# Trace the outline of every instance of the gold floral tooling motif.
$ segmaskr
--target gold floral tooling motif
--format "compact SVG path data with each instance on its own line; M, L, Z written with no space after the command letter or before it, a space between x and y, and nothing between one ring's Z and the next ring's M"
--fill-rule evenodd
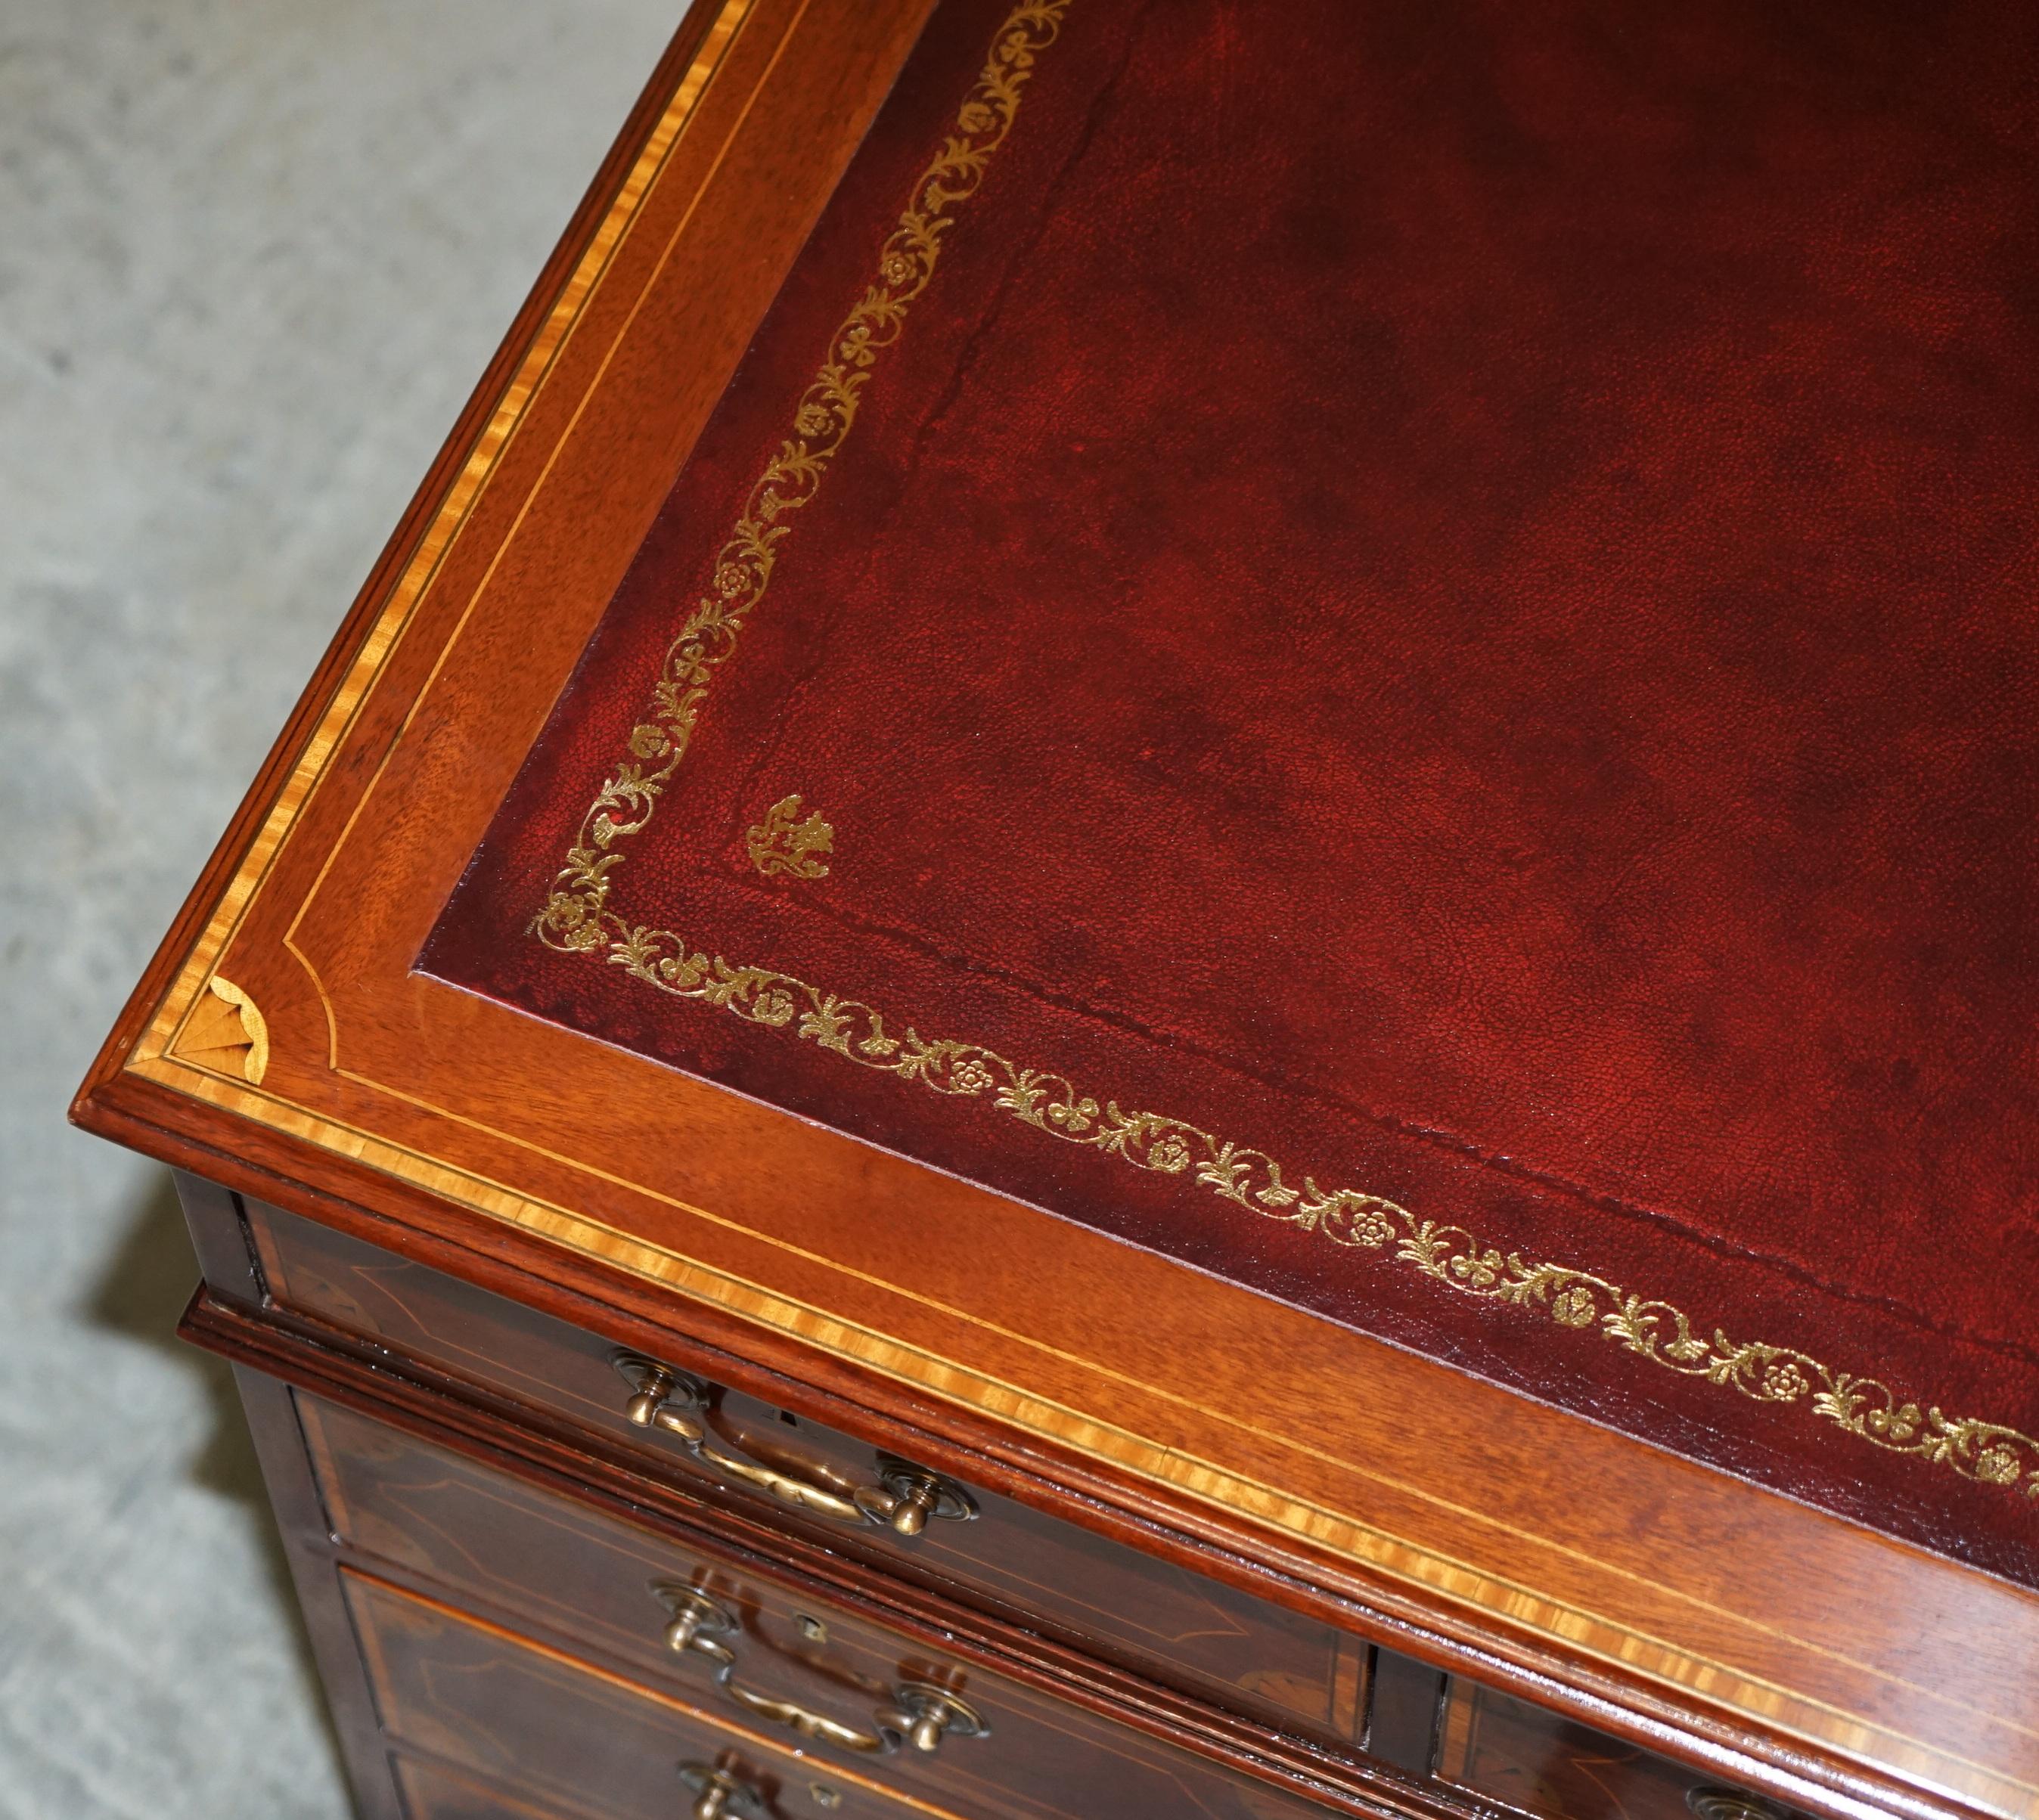
M817 856L833 851L833 828L818 813L810 813L802 818L803 798L796 793L780 799L768 810L763 821L746 833L746 848L754 867L766 877L783 875L814 880L828 875L830 867Z
M847 437L878 356L901 338L909 309L929 285L944 238L1011 129L1037 55L1056 39L1071 0L1027 0L1001 25L983 71L880 254L875 277L833 338L831 352L795 406L792 430L754 486L703 593L668 649L648 711L628 737L629 753L598 792L532 931L553 949L602 957L662 992L697 1001L945 1096L979 1100L1031 1128L1209 1192L1255 1215L1285 1221L1346 1248L1370 1251L1452 1291L1543 1317L1561 1329L1594 1330L1637 1358L1770 1405L1797 1405L1874 1447L1946 1467L1969 1479L2039 1495L2039 1442L2018 1429L1919 1404L1876 1378L1838 1370L1795 1347L1735 1339L1660 1299L1638 1295L1594 1272L1503 1252L1462 1227L1430 1219L1378 1196L1286 1175L1274 1158L1180 1120L1088 1095L1062 1075L1023 1066L982 1045L888 1029L879 1010L772 969L737 964L694 948L677 932L632 923L609 905L620 841L645 828L684 754L717 668L733 654L743 622L765 593L793 513L810 502ZM773 817L799 813L798 797L785 798L750 836L752 857L783 834Z
M642 830L684 756L717 668L733 654L746 617L766 592L792 515L809 502L852 427L861 395L882 353L901 338L910 307L928 287L958 209L978 191L992 158L1008 135L1038 56L1057 36L1070 0L1023 0L997 28L987 61L941 150L917 180L912 199L880 251L875 278L833 337L831 351L795 406L792 431L752 487L734 529L718 554L709 583L666 650L647 713L628 737L629 755L602 785L533 928L548 944L574 953L599 949L620 921L606 907L621 840Z
M670 931L634 927L603 947L605 958L659 990L698 1001L946 1096L978 1099L1038 1132L1111 1155L1138 1169L1180 1178L1246 1211L1300 1227L1341 1246L1372 1251L1456 1293L1544 1315L1562 1329L1594 1329L1635 1356L1768 1404L1796 1404L1876 1447L1948 1466L1969 1478L2039 1494L2039 1442L2014 1428L1919 1405L1877 1378L1840 1371L1798 1348L1710 1332L1669 1302L1636 1294L1593 1272L1501 1251L1462 1227L1427 1219L1381 1196L1289 1176L1274 1158L1181 1120L1098 1099L1055 1072L1028 1068L983 1045L888 1027L880 1011L772 969L739 965L695 950Z

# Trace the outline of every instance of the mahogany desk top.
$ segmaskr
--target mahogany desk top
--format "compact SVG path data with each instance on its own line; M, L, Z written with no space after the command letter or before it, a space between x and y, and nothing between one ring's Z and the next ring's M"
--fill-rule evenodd
M1184 1546L1222 1549L1392 1622L1410 1647L1825 1804L2039 1814L2039 1363L2032 1348L2039 969L2033 966L2039 328L2033 312L2039 30L2018 9L1717 4L1686 11L1065 0L733 0L696 8L87 1084L78 1117L100 1131L530 1299L568 1293L692 1332L911 1419Z

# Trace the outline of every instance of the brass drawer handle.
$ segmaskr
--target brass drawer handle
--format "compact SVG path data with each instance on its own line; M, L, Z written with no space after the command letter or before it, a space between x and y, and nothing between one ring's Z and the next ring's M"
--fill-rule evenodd
M921 1534L929 1520L968 1521L978 1515L974 1501L955 1483L894 1455L879 1454L879 1486L874 1499L877 1517L899 1535L909 1538Z
M727 1770L699 1763L682 1765L680 1773L684 1781L697 1793L697 1798L689 1811L690 1820L734 1820L734 1817L765 1812L765 1799L752 1787Z
M700 1444L692 1448L696 1458L724 1477L767 1493L781 1503L842 1522L860 1524L867 1520L867 1513L857 1502L797 1477L738 1458L712 1447Z
M692 1447L706 1439L707 1431L700 1415L699 1383L652 1361L628 1353L617 1356L615 1367L634 1391L625 1405L626 1417L635 1425L648 1428L655 1425L674 1434Z
M902 1730L907 1742L920 1753L933 1754L944 1736L980 1737L988 1733L989 1725L975 1710L951 1691L931 1684L909 1682L900 1683L895 1690L895 1707L879 1716Z
M904 1742L922 1754L935 1753L944 1736L982 1736L989 1727L975 1709L954 1692L928 1683L902 1681L894 1689L891 1704L878 1707L868 1729L837 1720L788 1700L758 1692L737 1680L738 1662L731 1640L741 1634L736 1619L717 1602L693 1587L666 1584L654 1589L672 1615L663 1634L668 1647L678 1652L701 1654L716 1664L716 1683L734 1702L756 1717L776 1723L807 1738L860 1754L888 1754Z
M843 1493L732 1454L710 1443L705 1413L710 1392L701 1381L636 1354L617 1354L614 1367L632 1390L625 1413L636 1426L659 1428L677 1436L699 1462L722 1477L763 1492L784 1505L849 1524L881 1523L906 1539L921 1534L929 1520L968 1521L978 1514L974 1500L955 1483L894 1455L879 1454L877 1483Z

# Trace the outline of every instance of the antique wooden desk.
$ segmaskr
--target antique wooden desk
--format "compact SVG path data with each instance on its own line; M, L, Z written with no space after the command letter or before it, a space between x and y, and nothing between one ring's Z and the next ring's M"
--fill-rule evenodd
M1730 1820L1767 1814L2039 1816L2039 1365L2035 1365L2034 506L2039 504L2039 55L2029 11L1779 0L1513 9L1467 0L701 0L678 37L83 1089L78 1119L177 1166L205 1276L184 1331L236 1363L364 1814L417 1820L1383 1815Z

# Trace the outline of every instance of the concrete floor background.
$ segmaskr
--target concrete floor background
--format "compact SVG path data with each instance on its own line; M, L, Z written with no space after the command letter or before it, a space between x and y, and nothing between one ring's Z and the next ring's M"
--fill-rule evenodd
M164 1171L63 1125L70 1094L682 10L681 0L8 0L0 9L0 1814L6 1820L337 1820L347 1810L237 1405L223 1371L169 1336L196 1275Z

